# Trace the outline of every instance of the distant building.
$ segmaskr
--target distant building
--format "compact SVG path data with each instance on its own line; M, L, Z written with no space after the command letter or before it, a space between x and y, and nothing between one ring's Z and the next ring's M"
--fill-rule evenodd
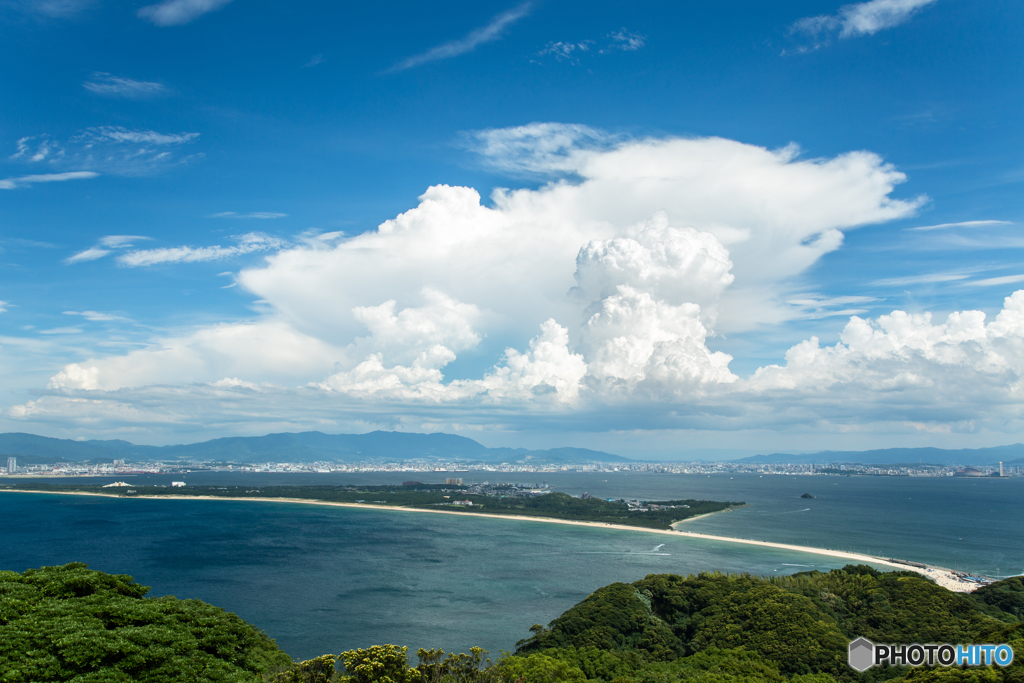
M179 487L185 487L187 483L180 481L172 481L170 486L174 488Z
M16 457L8 457L7 462L7 473L12 475L16 473L17 466L16 463Z
M966 467L961 470L954 473L953 476L956 477L981 477L986 476L984 472L976 468L970 467Z
M103 485L103 488L120 487L127 487L130 485L124 482L114 482L106 485Z
M444 481L446 485L450 485L459 486L463 485L463 478L448 478Z
M465 506L473 506L474 504L472 500L465 500L463 501L452 501L450 505Z
M406 482L402 482L402 486L413 486L420 485L423 483L419 481L404 481Z
M1004 468L1003 463L1001 460L999 463L999 475L1000 477L1004 477Z

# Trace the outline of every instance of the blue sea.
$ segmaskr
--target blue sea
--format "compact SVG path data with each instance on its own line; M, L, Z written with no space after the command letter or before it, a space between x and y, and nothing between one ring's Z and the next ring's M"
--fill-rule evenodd
M19 493L0 495L0 569L16 570L80 560L106 572L130 574L152 588L151 594L198 598L232 611L267 632L290 656L302 658L380 643L463 651L476 644L496 655L529 635L529 626L551 620L601 586L617 581L631 582L651 573L744 572L766 575L842 566L846 562L818 555L647 533L509 520L260 502L118 499ZM555 490L599 496L656 499L688 498L745 501L748 507L688 522L686 528L699 532L862 552L923 562L994 576L1024 574L1024 480L754 475L675 475L624 473L560 474L491 476L491 481L549 483ZM191 484L289 484L400 483L408 473L318 474L255 474L193 473L184 478ZM133 476L133 483L166 483L181 476ZM425 482L445 478L443 472L415 476Z

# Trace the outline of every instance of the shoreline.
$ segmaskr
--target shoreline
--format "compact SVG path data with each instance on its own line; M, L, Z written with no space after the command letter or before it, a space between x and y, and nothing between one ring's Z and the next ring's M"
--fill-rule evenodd
M362 503L351 503L289 498L167 495L163 496L127 496L106 493L75 491L33 491L17 489L0 489L0 493L29 493L59 495L73 495L121 499L239 501L270 502L404 512L413 512L477 517L518 521L529 521L667 535L679 538L691 538L721 542L734 543L849 560L888 567L905 571L912 571L932 580L938 585L954 592L971 592L980 586L975 583L961 580L951 569L930 565L919 567L892 562L887 559L860 553L724 536L719 536L675 529L676 525L712 515L730 511L734 508L695 516L672 524L672 529L658 529L620 524L519 515L403 507Z

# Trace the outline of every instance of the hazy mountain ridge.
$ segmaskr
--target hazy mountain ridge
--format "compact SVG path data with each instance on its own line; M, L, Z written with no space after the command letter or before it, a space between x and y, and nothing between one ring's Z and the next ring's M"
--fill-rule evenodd
M225 437L197 443L162 446L137 445L121 440L101 440L79 441L18 433L0 433L0 456L11 455L45 459L49 462L122 459L133 460L187 460L245 462L299 462L320 461L351 462L369 460L430 460L498 463L506 462L557 463L594 462L630 462L626 457L587 449L566 447L544 450L489 448L467 437L443 433L425 434L377 431L365 434L328 434L315 432L279 433L256 437Z
M777 453L753 456L733 461L738 463L765 464L806 464L857 463L870 465L927 464L951 466L956 465L972 466L983 465L992 466L1001 461L1006 465L1019 465L1024 463L1024 443L977 449L943 449L931 447L919 448L896 448L859 451L823 451L806 454L791 454Z

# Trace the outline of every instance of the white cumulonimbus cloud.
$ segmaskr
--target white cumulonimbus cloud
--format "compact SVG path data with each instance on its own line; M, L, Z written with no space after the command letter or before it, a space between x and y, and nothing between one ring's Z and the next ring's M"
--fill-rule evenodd
M704 410L707 424L735 427L748 407L751 421L843 420L843 406L859 406L863 415L889 397L898 405L872 419L928 422L919 406L937 406L936 387L972 400L946 400L938 414L944 420L968 420L982 409L982 393L952 392L957 381L987 387L1008 406L1020 406L1018 374L1024 367L1023 292L1008 299L1002 314L985 326L983 313L963 312L936 326L928 317L897 312L874 321L852 318L839 345L822 349L816 339L792 347L783 366L767 366L745 380L730 370L731 357L713 348L715 334L776 323L799 315L822 318L830 307L857 305L866 297L824 297L792 290L794 278L842 243L844 230L910 216L924 200L893 197L904 176L873 153L855 152L825 159L803 159L794 146L776 151L719 138L626 140L581 127L543 124L479 134L480 149L495 166L552 176L538 189L497 190L486 205L472 188L437 185L424 192L417 206L354 238L335 233L272 245L264 263L238 272L236 282L262 303L256 321L228 322L154 340L150 348L70 364L51 379L52 395L23 406L22 414L53 414L62 400L132 400L158 391L187 395L216 413L226 392L243 392L247 415L264 414L289 401L321 419L331 406L378 416L454 409L463 421L494 421L495 412L514 406L525 414L572 415L645 406L647 422ZM132 264L194 260L192 253L140 249Z
M806 405L813 403L817 416L838 420L854 418L895 419L922 422L958 422L991 418L1017 420L1024 400L1024 289L1005 299L1003 310L988 324L982 311L952 312L944 322L936 324L929 313L913 314L898 310L871 321L854 316L843 330L839 344L822 348L816 336L793 347L786 353L786 365L761 367L748 382L750 393L771 396L773 401L784 404L789 401Z

